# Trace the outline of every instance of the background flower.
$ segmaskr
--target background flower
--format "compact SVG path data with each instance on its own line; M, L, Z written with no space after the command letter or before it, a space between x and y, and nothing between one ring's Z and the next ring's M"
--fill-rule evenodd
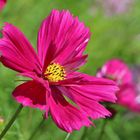
M118 104L122 105L134 111L140 112L140 105L138 101L135 99L138 99L137 85L133 80L133 76L132 72L124 62L118 59L112 59L114 60L109 60L109 61L105 63L101 69L97 74L97 77L105 77L112 80L116 81L116 82L120 88L120 89L117 93L117 100Z
M7 0L0 0L0 10L1 10L5 7Z
M100 0L100 2L103 8L107 15L120 14L121 14L125 13L129 11L132 5L133 1L134 0Z

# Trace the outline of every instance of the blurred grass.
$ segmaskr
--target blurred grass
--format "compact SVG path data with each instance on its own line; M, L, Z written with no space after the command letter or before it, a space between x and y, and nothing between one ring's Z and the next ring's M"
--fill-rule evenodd
M99 6L92 0L64 0L53 0L55 1L47 0L23 0L25 1L17 0L9 0L4 10L0 15L0 26L2 26L3 22L9 22L15 25L21 29L32 43L36 49L36 41L38 29L43 19L49 14L52 9L67 9L71 11L75 16L79 16L80 20L85 22L86 25L89 26L92 33L91 39L89 43L86 51L89 55L88 61L86 65L80 69L81 71L93 75L95 75L97 69L107 60L113 58L121 58L130 65L139 64L140 62L139 51L140 53L140 17L140 1L136 0L131 11L123 15L118 15L110 17L105 16L103 12ZM132 115L133 117L129 119L124 115L127 110L118 107L119 112L120 111L114 120L109 121L108 125L105 131L106 133L103 138L104 140L108 139L113 140L140 140L140 117ZM6 124L9 119L18 106L16 102L12 99L11 94L12 91L17 84L15 81L16 77L16 73L0 65L0 104L0 116L3 116ZM22 112L15 123L5 137L4 140L27 140L31 133L42 119L42 113L36 109L24 108ZM44 124L40 131L36 135L34 139L39 140L63 140L66 135L67 134L56 127L50 117ZM103 122L103 120L95 120L96 128L92 127L87 130L87 134L85 140L97 139ZM74 131L68 140L79 140L82 135L84 128L79 131ZM2 129L3 125L0 129Z

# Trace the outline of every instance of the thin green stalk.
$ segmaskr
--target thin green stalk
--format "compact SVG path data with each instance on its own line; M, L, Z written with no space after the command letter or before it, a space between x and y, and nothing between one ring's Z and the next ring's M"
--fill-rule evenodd
M86 127L84 127L84 129L83 133L81 137L81 140L84 140L86 137L87 132L88 128Z
M68 140L70 136L71 133L68 133L65 138L64 140Z
M3 130L0 135L0 140L3 138L10 128L18 116L21 111L23 107L24 106L20 105L19 106L14 114L6 126Z
M102 138L104 134L106 125L107 125L108 120L104 120L101 130L100 134L98 138L98 140L102 140Z
M45 121L44 117L36 128L31 135L28 140L32 140L33 139L35 135L41 127Z

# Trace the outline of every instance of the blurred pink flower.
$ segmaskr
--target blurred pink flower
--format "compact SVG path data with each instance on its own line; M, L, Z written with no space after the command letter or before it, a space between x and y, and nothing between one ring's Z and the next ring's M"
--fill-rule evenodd
M7 1L8 0L0 0L0 11L4 8Z
M89 118L96 119L101 118L105 118L105 116L111 116L110 112L99 103L103 101L115 102L116 98L115 93L118 89L114 81L101 78L93 77L83 73L77 72L76 71L79 67L85 64L87 56L83 54L90 37L89 29L85 27L84 23L79 21L78 17L73 17L70 12L65 10L61 11L53 10L51 13L42 23L38 33L37 48L37 55L36 53L31 45L24 35L20 31L19 29L8 23L5 24L2 31L3 37L0 41L1 62L7 67L12 69L20 73L20 75L26 76L31 78L32 80L26 82L18 86L13 92L13 97L20 103L24 106L30 106L28 107L38 108L44 111L47 119L49 112L52 118L58 127L68 132L72 132L74 130L79 130L83 126L89 126L93 124ZM73 105L68 102L70 99L73 103Z
M100 0L101 3L107 15L119 14L127 12L131 6L133 2L133 0Z
M102 68L98 71L97 76L98 77L102 77L114 80L115 81L116 81L120 89L117 93L117 103L126 107L132 110L133 111L139 112L140 110L140 99L138 103L138 97L136 89L136 86L133 80L133 76L131 71L126 64L122 61L117 59L113 59L105 63Z

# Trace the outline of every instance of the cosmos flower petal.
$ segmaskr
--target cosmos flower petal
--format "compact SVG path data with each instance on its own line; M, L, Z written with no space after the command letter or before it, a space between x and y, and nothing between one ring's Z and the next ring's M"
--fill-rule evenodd
M83 95L81 94L82 86L79 90L79 92L76 90L74 90L78 87L75 86L73 87L62 87L60 88L59 86L58 90L60 90L63 95L64 95L73 101L73 103L75 103L80 109L82 111L88 116L86 117L89 117L93 119L105 118L106 116L110 116L111 114L108 110L99 103L98 104L98 99L97 97L93 95L94 98L90 98L85 96L86 94L83 93Z
M136 99L136 90L134 85L130 83L126 83L128 84L124 84L120 86L120 90L118 96L117 95L118 99L118 102L119 104L124 106L134 111L140 111L140 104Z
M70 61L71 62L66 62L64 65L66 71L70 73L70 72L74 72L73 71L78 69L78 68L86 63L86 61L87 55L82 55L84 56L77 57Z
M78 96L80 97L77 97L77 103L82 111L87 114L87 116L93 119L96 119L103 118L111 116L111 113L102 105L96 101L88 99L89 98L83 98L82 96Z
M104 101L115 102L117 98L116 97L115 92L117 92L119 90L116 84L116 83L111 80L110 80L103 78L99 78L87 75L87 74L80 73L80 77L83 78L77 82L73 81L73 83L67 82L65 83L64 81L62 85L68 87L68 86L72 88L77 92L83 96L84 96L91 99L99 101ZM79 72L74 73L77 74L79 74Z
M93 119L106 118L104 117L111 116L111 114L106 108L96 101L94 100L92 100L88 98L81 96L83 95L75 94L75 97L74 95L76 102L77 100L77 103L82 111L87 114L87 116ZM73 94L75 93L74 91Z
M7 0L0 0L0 11L3 10L4 6L5 7Z
M127 66L122 60L117 59L113 59L111 60L104 64L104 65L101 69L97 74L98 77L104 77L114 80L119 81L122 83L120 84L132 82L132 74L128 67Z
M38 37L38 54L41 61L45 68L51 61L56 62L62 65L67 61L71 61L74 58L82 55L88 42L90 36L89 29L85 27L83 23L79 21L80 20L76 17L72 17L74 16L68 11L62 10L64 11L59 12L58 10L53 10L49 16L49 17L44 20L39 30Z
M5 66L10 68L19 72L35 72L40 73L41 66L38 59L36 54L33 48L29 42L26 38L17 28L12 25L8 23L5 23L5 25L2 30L2 34L3 38L0 39L0 45L1 61Z
M53 90L51 97L50 95L49 101L50 113L53 119L57 126L65 131L70 132L72 132L74 130L78 130L83 126L87 126L87 127L91 125L92 125L92 123L84 113L72 105L67 102L61 94L60 90L59 92L56 88L54 89L53 87L52 92Z
M140 94L138 94L135 98L135 99L132 106L132 110L134 110L136 112L140 112Z
M49 86L49 82L48 81L43 79L42 77L38 77L36 74L31 72L32 73L27 72L29 73L22 73L18 74L18 76L22 76L27 77L39 82L40 83L47 89L49 93L51 92Z
M13 96L16 100L16 101L20 103L24 106L28 106L34 108L38 108L42 110L45 110L46 112L47 105L46 98L47 94L47 90L46 89L42 84L38 82L33 80L34 81L29 81L20 85L14 90L12 94L13 94Z

